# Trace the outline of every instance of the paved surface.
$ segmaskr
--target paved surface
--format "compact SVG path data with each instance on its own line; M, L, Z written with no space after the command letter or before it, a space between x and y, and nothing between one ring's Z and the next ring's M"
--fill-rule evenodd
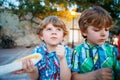
M31 52L33 48L34 47L30 48L22 48L18 47L20 48L8 49L0 49L0 66L3 65L10 63L15 60L17 59L28 55L32 53ZM0 75L0 80L30 80L27 74L18 74L20 75L16 74L8 73L10 74L8 74L1 76Z

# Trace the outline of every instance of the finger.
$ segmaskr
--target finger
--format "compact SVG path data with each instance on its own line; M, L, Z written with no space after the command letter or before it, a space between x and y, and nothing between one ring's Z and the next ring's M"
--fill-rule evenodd
M28 63L28 67L29 67L33 66L32 62L29 58Z
M111 73L112 72L112 68L103 68L102 71L105 72L110 72Z
M56 48L56 52L60 53L64 53L65 49L65 47L61 45L58 45Z
M105 80L111 80L112 78L112 73L110 73L105 71L103 72L102 73L102 79Z
M22 68L25 69L26 69L26 60L23 60L22 63Z
M105 76L105 78L103 79L108 80L112 80L112 76Z
M109 72L105 72L106 76L112 76L112 71L107 71Z
M64 42L60 42L60 44L58 44L64 46L66 44Z
M33 72L35 69L34 65L30 59L28 62L28 72Z
M56 48L57 53L58 52L61 51L62 45L58 45Z
M26 59L22 61L23 65L22 64L23 69L25 69L26 71L27 67L27 59Z
M12 72L14 74L20 74L25 72L23 70L20 70Z

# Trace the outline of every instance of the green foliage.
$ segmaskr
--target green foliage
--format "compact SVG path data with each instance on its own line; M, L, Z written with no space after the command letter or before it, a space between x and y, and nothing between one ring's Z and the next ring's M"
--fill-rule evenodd
M28 13L29 12L30 12L35 16L42 18L44 18L46 16L50 15L54 15L55 13L56 11L57 13L57 8L59 7L66 8L68 5L67 6L68 2L69 1L63 0L19 0L20 4L19 3L18 9L15 9L15 7L12 7L12 10L17 14L21 15L22 16Z
M120 0L16 0L19 1L19 5L17 6L10 2L7 1L9 0L0 0L0 6L3 6L3 3L6 2L8 3L11 8L12 12L20 16L19 17L19 18L23 17L25 15L29 12L31 12L33 16L33 17L37 17L41 19L49 15L57 15L61 17L63 17L70 19L70 17L69 16L71 15L66 15L68 16L66 17L65 14L70 14L68 12L68 7L72 6L73 5L77 5L77 12L81 12L86 9L93 6L97 5L101 6L108 11L113 18L114 21L120 30L120 10L119 8L120 4Z
M81 12L86 9L90 7L98 5L102 7L108 11L112 17L114 22L116 23L115 28L114 27L109 31L116 33L120 32L120 9L119 8L120 4L120 0L72 0L76 2L77 6L77 11L80 12Z

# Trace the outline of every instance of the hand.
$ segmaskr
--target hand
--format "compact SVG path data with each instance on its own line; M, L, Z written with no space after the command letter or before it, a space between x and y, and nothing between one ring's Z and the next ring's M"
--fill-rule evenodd
M103 68L96 71L96 76L97 80L112 80L112 68Z
M62 45L58 45L56 48L56 53L58 56L60 60L64 58L65 58L65 48L63 44Z
M16 74L27 73L31 73L39 71L38 70L36 66L34 66L34 65L30 59L26 59L22 61L22 69L17 71L12 72Z

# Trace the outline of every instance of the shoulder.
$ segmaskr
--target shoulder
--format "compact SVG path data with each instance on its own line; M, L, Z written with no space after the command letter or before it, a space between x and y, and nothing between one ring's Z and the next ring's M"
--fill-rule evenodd
M41 46L40 45L36 46L33 50L33 51L37 51L41 49Z
M104 43L104 47L108 49L112 49L117 48L117 47L108 43Z
M66 53L72 53L73 49L70 47L66 45L64 46L65 48Z
M37 53L44 54L45 53L44 46L43 45L39 45L35 47L32 51L32 53Z
M84 49L85 49L85 43L82 43L80 44L73 49L77 51L78 51L78 52Z
M118 54L118 50L117 47L107 43L105 43L104 46L104 50L109 53L111 53L117 55Z
M72 48L66 45L64 45L65 49L67 49L71 50Z

